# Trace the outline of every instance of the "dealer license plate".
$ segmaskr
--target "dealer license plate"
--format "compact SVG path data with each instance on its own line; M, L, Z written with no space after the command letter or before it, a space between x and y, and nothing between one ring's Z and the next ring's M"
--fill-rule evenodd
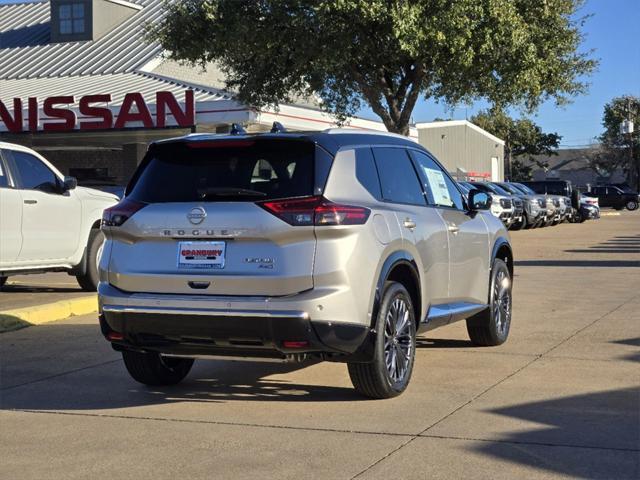
M178 268L218 269L223 269L225 265L226 242L217 241L189 241L187 242L179 242L178 247Z

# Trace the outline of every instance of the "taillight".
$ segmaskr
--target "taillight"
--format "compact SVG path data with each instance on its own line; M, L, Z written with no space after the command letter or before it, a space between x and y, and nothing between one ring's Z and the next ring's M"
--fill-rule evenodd
M258 205L289 224L295 226L307 226L311 225L320 226L355 225L365 224L371 212L368 208L337 204L318 196L319 197L312 197L259 202Z
M110 227L118 227L125 223L132 215L147 205L145 204L124 198L121 202L103 211L102 225Z

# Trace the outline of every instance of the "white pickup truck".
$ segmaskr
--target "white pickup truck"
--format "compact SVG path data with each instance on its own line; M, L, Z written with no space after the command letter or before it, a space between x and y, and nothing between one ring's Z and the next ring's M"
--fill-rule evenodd
M117 196L92 189L77 186L77 180L72 177L65 177L52 165L38 153L28 148L13 144L0 142L0 289L9 276L54 271L65 271L76 277L79 284L84 290L95 291L98 281L97 263L102 248L103 236L99 230L103 210L117 203Z

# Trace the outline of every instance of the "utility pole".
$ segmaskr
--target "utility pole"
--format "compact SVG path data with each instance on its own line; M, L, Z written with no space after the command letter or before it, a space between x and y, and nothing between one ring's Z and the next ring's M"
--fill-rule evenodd
M635 169L636 191L640 191L640 157L636 162L634 162L633 143L634 124L631 109L631 98L627 98L627 118L622 123L620 127L620 131L622 135L627 135L629 147L629 165L632 172L634 169L634 163L635 163Z

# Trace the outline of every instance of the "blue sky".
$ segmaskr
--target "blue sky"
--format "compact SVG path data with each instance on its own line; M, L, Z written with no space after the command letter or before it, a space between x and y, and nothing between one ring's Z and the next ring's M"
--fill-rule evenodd
M552 101L543 105L533 119L547 132L556 132L562 136L561 146L570 147L582 146L592 143L594 138L602 132L602 120L603 106L614 97L626 94L640 95L640 0L588 0L582 8L581 13L594 15L587 21L583 31L587 34L582 50L595 49L594 56L601 60L598 69L588 80L591 84L587 94L575 98L572 104L558 109ZM429 102L421 101L416 107L413 113L414 122L430 121L438 117L442 118L463 119L470 117L479 110L487 107L487 103L479 102L470 106L461 106L453 111L446 110L444 106ZM364 116L375 118L370 112L363 112Z
M546 132L557 132L563 137L561 144L565 146L581 146L591 143L602 130L601 120L604 105L614 97L626 94L640 95L640 44L638 40L640 32L640 0L587 0L580 13L593 15L584 27L586 38L582 50L595 49L594 56L600 59L599 69L588 80L591 84L587 94L576 98L572 104L559 109L551 102L542 106L533 118ZM446 110L444 106L429 102L421 101L416 107L413 114L413 120L417 122L430 121L437 117L457 119L466 119L487 105L483 101L469 106L460 106L452 111ZM360 113L366 117L377 118L370 112L364 111ZM0 3L15 3L15 0L0 0Z

